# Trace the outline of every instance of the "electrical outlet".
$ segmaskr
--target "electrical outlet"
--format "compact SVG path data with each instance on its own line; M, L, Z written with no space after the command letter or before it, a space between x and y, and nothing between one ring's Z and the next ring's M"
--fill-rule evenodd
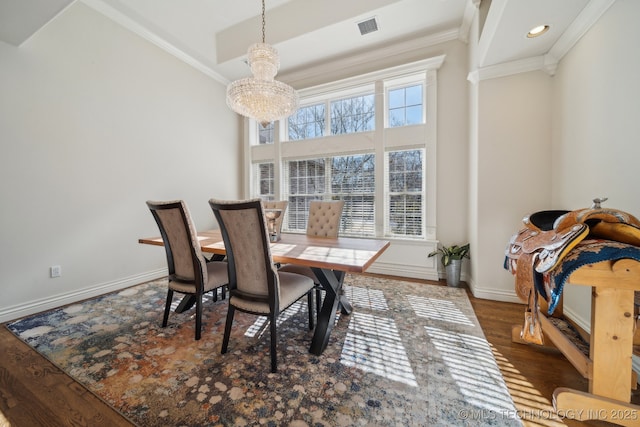
M60 277L61 275L61 266L57 265L50 267L50 277L53 278Z

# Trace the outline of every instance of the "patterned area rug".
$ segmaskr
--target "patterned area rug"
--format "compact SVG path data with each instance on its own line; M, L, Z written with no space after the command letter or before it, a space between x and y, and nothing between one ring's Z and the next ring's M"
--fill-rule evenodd
M354 306L353 314L338 316L327 350L319 357L308 352L312 334L308 327L305 300L287 310L279 319L278 373L270 374L268 326L263 318L237 312L227 355L220 354L227 302L208 299L204 305L203 332L201 341L194 341L194 309L182 314L171 313L167 329L160 326L166 295L166 279L158 280L10 323L7 328L138 426L250 426L406 426L521 425L502 376L464 290L363 276L349 275L345 281L345 293Z

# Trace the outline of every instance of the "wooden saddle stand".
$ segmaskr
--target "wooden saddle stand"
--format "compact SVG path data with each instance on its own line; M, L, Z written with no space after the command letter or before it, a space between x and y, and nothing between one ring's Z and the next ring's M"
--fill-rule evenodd
M546 340L559 349L589 383L588 393L559 386L553 393L553 403L556 411L566 417L581 420L596 419L627 426L640 426L640 405L631 404L631 390L636 389L638 378L632 367L632 357L635 344L640 350L640 333L637 327L640 298L640 220L625 212L600 207L604 199L595 199L590 208L573 211L556 210L536 212L523 219L525 227L512 236L505 252L505 268L515 276L515 290L520 299L527 303L524 326L516 325L512 331L512 341L545 345ZM582 334L588 343L588 355L556 325L556 319L562 317L562 288L565 283L592 287L590 335Z

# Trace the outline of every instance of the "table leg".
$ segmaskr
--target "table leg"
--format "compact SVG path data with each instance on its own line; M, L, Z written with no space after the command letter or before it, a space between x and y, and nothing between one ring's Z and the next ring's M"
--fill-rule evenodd
M342 314L347 315L352 314L350 313L354 310L350 302L344 294L342 288L341 291L339 295L339 301Z
M327 269L312 268L316 276L326 292L320 313L318 315L317 323L309 352L316 355L321 355L328 343L332 328L333 328L338 307L342 305L344 313L344 304L340 302L343 297L349 307L351 306L344 296L340 294L345 273L340 271L335 271Z
M195 295L185 295L181 301L178 305L175 310L176 313L181 313L186 311L190 309L196 303L196 299Z

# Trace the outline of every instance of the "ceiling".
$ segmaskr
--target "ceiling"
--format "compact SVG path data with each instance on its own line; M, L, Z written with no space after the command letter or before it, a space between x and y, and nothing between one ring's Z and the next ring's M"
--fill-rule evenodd
M409 43L424 43L435 35L444 34L466 41L475 8L479 5L483 24L478 52L480 67L489 67L533 57L543 57L555 51L562 53L558 45L572 45L584 32L585 25L596 20L614 0L457 0L266 0L266 42L274 45L281 55L281 76L320 64L359 55L388 55L396 47L405 46ZM247 46L261 40L261 0L0 0L0 40L18 47L68 8L82 2L222 82L248 76L251 72L245 62ZM356 24L370 18L376 18L379 30L362 36ZM530 40L525 36L529 29L542 23L552 26L544 36Z

